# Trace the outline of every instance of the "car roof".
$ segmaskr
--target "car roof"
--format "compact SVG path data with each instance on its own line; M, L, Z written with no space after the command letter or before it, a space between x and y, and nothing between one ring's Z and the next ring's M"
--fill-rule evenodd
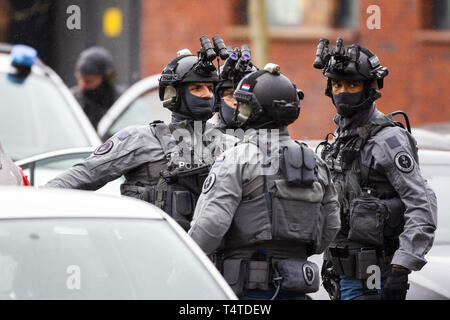
M164 212L157 207L143 201L124 196L114 196L96 193L90 191L44 188L22 187L12 187L0 186L0 201L1 205L0 220L5 219L48 218L131 218L164 220Z

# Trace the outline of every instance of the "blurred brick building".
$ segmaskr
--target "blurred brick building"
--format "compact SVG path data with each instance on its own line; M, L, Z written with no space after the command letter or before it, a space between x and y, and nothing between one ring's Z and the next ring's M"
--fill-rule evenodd
M381 100L377 101L378 108L386 113L401 109L407 112L413 126L450 121L450 0L291 0L267 0L270 41L270 61L280 65L282 71L296 83L305 93L300 119L290 126L291 135L299 139L319 139L335 129L332 121L335 111L330 99L324 96L325 80L321 72L312 67L319 38L328 38L333 44L338 36L344 38L344 44L359 43L376 53L384 66L389 67L390 75L386 78ZM247 0L172 0L168 1L146 0L141 2L140 45L141 72L143 76L161 72L165 64L180 48L189 48L193 52L199 48L199 37L204 34L210 37L220 34L227 45L238 46L244 43L250 43L247 21ZM372 5L377 5L381 10L381 28L369 30L367 20L373 13L366 10Z
M335 113L334 107L324 93L326 81L321 72L312 67L319 38L328 38L333 45L338 37L343 37L345 45L357 42L367 47L378 55L383 65L389 68L390 73L386 80L381 99L376 103L385 114L400 109L408 113L413 126L450 122L450 0L266 0L270 39L270 61L280 65L282 71L296 83L305 93L300 119L291 126L291 134L298 139L319 139L335 129L332 120ZM40 58L57 71L68 85L74 85L73 69L79 53L91 45L103 45L111 51L116 62L121 83L130 84L145 76L161 72L165 64L182 48L189 48L193 53L200 48L199 37L204 34L210 37L220 34L227 45L239 46L245 43L250 44L248 21L248 0L5 0L0 0L0 42L25 43L38 49ZM67 9L73 5L80 6L81 30L70 30L65 26L69 15ZM378 6L381 14L381 29L368 29L367 20L371 21L372 11L367 12L373 5ZM108 19L110 11L118 8L121 13L114 19ZM108 31L108 26L119 31L114 36Z

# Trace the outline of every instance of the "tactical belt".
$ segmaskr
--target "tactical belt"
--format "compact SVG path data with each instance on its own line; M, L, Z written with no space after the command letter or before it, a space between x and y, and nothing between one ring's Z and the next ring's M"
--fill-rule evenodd
M383 248L365 247L353 249L349 249L347 246L331 245L329 248L330 257L333 265L334 273L338 275L343 275L350 278L354 278L363 280L368 278L371 274L367 272L369 266L376 265L380 267L381 272L383 272L389 264L395 251L390 248Z

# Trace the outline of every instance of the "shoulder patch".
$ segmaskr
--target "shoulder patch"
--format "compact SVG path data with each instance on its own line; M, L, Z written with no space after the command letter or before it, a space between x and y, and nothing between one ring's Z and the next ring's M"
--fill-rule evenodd
M208 193L211 188L212 188L215 183L216 179L216 177L215 173L210 173L206 179L205 180L202 189L202 193L206 194L207 193Z
M107 153L111 150L114 145L114 144L111 140L107 140L107 141L95 149L94 154L97 155L102 155Z
M411 172L414 168L414 160L407 152L403 151L398 153L397 153L394 160L395 162L396 167L401 171L407 173Z
M399 146L401 146L400 142L399 141L396 136L391 136L393 137L388 138L385 140L388 145L391 149L393 149Z

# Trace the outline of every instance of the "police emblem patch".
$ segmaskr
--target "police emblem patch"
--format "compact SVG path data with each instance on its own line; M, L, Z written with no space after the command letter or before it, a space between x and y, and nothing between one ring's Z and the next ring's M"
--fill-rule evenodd
M107 141L95 149L94 154L97 155L102 155L108 153L112 148L114 144L113 143L111 140L109 140Z
M303 266L303 274L306 284L310 286L313 284L315 278L315 274L314 270L309 264L305 263Z
M202 189L202 193L206 194L212 188L215 183L216 179L216 177L215 173L212 173L208 175L208 176L205 180Z
M406 152L398 152L394 159L396 167L401 171L407 173L411 172L414 168L414 161L412 157Z

